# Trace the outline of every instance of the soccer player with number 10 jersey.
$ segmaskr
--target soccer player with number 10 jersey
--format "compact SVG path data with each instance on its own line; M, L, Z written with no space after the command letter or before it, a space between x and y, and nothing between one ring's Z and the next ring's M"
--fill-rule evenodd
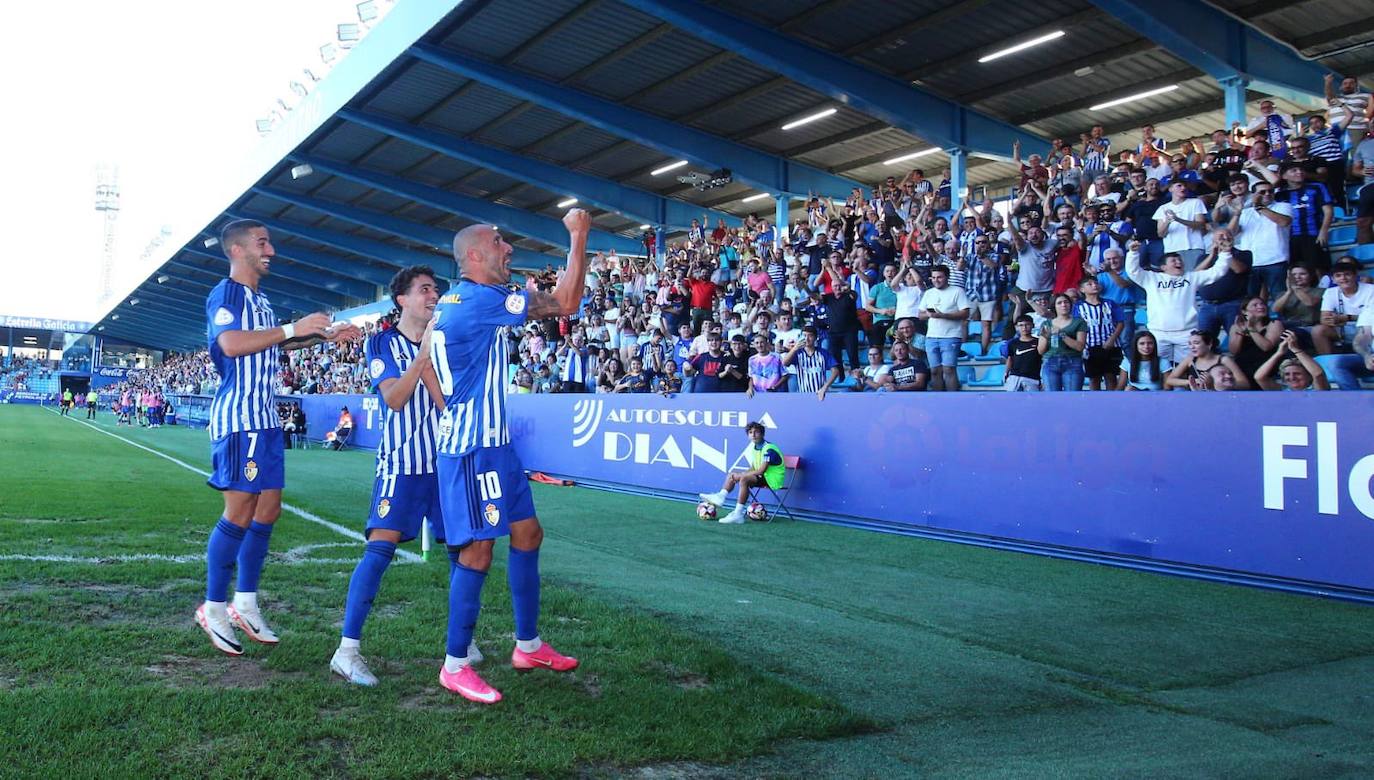
M591 217L582 209L573 209L562 219L570 234L569 261L552 293L509 285L512 249L494 225L472 225L455 235L453 251L462 279L440 299L431 340L434 365L444 401L439 421L438 456L439 491L451 568L446 658L440 672L440 685L470 700L488 704L498 702L502 695L477 676L468 653L480 607L480 595L492 558L494 539L510 535L507 571L516 631L511 663L518 671L542 668L565 672L577 667L577 659L562 655L541 639L537 629L540 601L539 551L543 536L524 471L512 445L507 423L505 393L509 360L508 333L528 320L573 315L581 304L587 263L585 252Z
M238 219L223 228L219 243L230 262L230 275L212 290L206 301L208 349L221 381L211 406L209 431L212 442L212 472L207 484L223 493L224 510L207 544L207 588L205 602L196 610L195 619L215 648L229 655L242 655L243 649L234 630L235 625L255 641L271 645L280 641L261 617L256 593L274 524L280 515L284 472L284 439L276 411L274 383L281 349L300 349L325 341L336 342L361 338L361 330L348 323L332 324L329 314L315 313L279 327L268 298L258 287L268 274L275 253L267 228L260 222ZM233 605L227 604L227 589L236 564L239 576Z

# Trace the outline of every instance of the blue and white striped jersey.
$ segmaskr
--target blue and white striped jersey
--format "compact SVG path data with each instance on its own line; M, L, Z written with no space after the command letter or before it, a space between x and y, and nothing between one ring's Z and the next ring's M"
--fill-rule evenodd
M224 354L216 339L225 331L257 331L274 329L279 326L267 296L231 279L224 279L212 290L206 300L207 332L209 354L220 377L220 384L210 407L209 433L212 440L217 440L231 433L279 428L280 422L275 406L275 380L279 365L279 348L274 346L257 353L231 358Z
M438 410L423 381L418 381L411 396L400 410L387 409L383 423L383 434L377 450L376 477L434 474L438 428ZM365 351L372 388L381 396L380 384L386 380L398 378L408 370L418 353L419 346L394 327L378 332L367 340Z
M438 447L440 456L462 456L478 448L492 448L510 444L505 394L509 347L507 335L511 327L525 324L528 299L526 290L497 285L483 285L464 279L441 298L434 312L438 320L431 338L433 360L446 405L440 416Z

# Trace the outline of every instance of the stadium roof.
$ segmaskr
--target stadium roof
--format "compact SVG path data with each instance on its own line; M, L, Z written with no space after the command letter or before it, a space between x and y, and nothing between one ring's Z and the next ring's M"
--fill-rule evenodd
M499 223L517 248L516 267L538 267L560 259L562 201L574 197L595 216L591 248L635 252L645 224L681 231L694 216L733 221L750 212L772 213L773 199L744 201L749 195L819 192L836 197L917 165L934 174L949 164L951 148L967 152L969 185L1004 183L1016 173L1007 159L1012 139L1042 147L1050 136L1073 138L1096 122L1112 134L1132 133L1149 120L1164 138L1197 137L1224 125L1222 78L1236 79L1251 100L1273 94L1283 111L1310 111L1325 71L1365 74L1374 66L1374 17L1341 0L1041 0L1033 4L1010 0L759 0L746 4L684 0L414 0L397 4L270 134L241 182L205 183L228 194L196 234L172 236L163 264L100 320L101 335L156 347L188 349L204 345L204 295L227 272L224 258L210 240L231 217L254 217L271 226L278 255L264 287L282 319L376 300L397 267L426 261L444 273L453 269L448 245L454 231L474 222ZM735 181L703 193L676 179L688 171L708 174L729 167ZM978 59L1004 47L1061 30L1062 38L984 63ZM1175 83L1173 91L1094 112L1091 106ZM835 113L791 130L781 125L832 107ZM889 165L888 159L935 149L917 160ZM655 175L657 169L684 158L688 166Z

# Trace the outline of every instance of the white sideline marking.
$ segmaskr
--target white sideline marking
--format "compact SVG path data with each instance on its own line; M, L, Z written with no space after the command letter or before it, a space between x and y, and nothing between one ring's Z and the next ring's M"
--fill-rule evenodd
M87 557L63 555L39 555L5 554L0 556L0 561L72 563L91 564L102 564L155 561L183 564L187 563L204 564L205 555L130 554L126 555L108 555L93 557ZM273 561L274 565L297 566L307 564L356 564L356 559L330 559L290 558L283 561Z
M66 418L72 421L79 423L93 430L170 461L179 466L203 477L210 477L209 472L197 468L165 453L105 430L88 422L71 417ZM367 541L361 533L324 519L319 516L283 501L282 508L310 522L320 525L356 541ZM418 562L423 559L417 554L398 548L395 552L396 556L410 562ZM49 410L61 417L60 413Z

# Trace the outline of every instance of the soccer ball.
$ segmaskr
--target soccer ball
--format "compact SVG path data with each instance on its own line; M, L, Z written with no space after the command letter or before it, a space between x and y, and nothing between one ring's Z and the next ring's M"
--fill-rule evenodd
M698 518L704 520L716 520L718 513L717 505L707 501L703 501L698 504L696 509Z
M767 511L763 504L756 502L752 502L748 507L746 511L746 516L749 520L756 521L762 521L766 520L768 516Z

